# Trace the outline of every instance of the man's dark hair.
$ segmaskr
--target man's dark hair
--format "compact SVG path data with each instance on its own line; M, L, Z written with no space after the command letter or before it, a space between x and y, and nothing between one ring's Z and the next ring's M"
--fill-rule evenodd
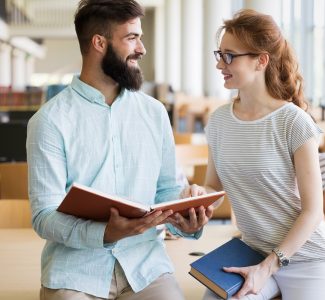
M144 10L135 0L81 0L79 3L78 8L75 14L75 21L74 21L76 33L79 41L81 53L86 54L89 48L91 39L96 33L107 37L111 37L111 32L110 32L112 25L124 23L135 18L144 16Z

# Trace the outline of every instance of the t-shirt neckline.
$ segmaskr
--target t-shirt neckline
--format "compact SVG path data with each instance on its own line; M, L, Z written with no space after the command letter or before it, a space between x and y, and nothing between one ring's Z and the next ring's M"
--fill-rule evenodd
M236 122L244 124L253 124L258 123L264 121L264 120L269 118L276 114L286 107L290 105L294 105L290 102L286 103L280 107L271 112L264 116L258 119L249 121L247 120L242 120L236 117L233 111L234 102L232 102L230 108L230 112L232 117Z

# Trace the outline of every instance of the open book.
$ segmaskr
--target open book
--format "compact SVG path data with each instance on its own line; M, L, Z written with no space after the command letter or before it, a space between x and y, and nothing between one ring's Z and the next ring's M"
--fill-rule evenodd
M169 201L149 206L119 197L106 194L95 190L95 189L74 183L57 210L63 213L73 215L80 218L96 220L97 221L108 221L111 207L118 209L120 215L129 218L138 218L143 216L156 210L161 210L163 211L171 209L175 212L180 212L183 216L187 216L189 208L197 208L201 206L207 207L225 195L225 191L216 192L199 196Z

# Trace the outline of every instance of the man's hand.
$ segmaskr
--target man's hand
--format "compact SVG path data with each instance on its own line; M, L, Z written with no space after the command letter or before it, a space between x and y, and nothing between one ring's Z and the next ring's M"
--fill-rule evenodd
M200 206L196 213L194 208L190 208L189 211L189 216L188 218L184 218L181 214L177 213L167 219L166 222L170 223L175 227L182 231L182 232L189 233L189 234L194 233L200 230L203 226L207 224L213 213L213 206L211 205L206 209L202 206Z
M159 224L165 223L166 218L168 218L174 212L171 210L163 211L157 211L142 218L130 219L120 216L118 210L112 207L110 216L109 221L106 227L104 237L104 243L112 243L129 236L137 235L142 233L149 229L149 228L157 226Z

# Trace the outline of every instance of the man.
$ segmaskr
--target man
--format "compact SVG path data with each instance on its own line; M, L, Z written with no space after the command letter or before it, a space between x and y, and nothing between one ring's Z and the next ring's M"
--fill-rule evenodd
M163 241L157 237L156 225L169 222L173 234L199 237L201 229L212 215L212 210L201 207L197 215L192 207L188 220L179 215L171 216L172 211L157 212L139 219L128 219L121 217L116 209L112 209L108 223L95 222L60 213L55 211L74 181L107 193L125 197L131 200L148 204L179 198L180 188L176 183L175 156L172 132L166 111L158 101L138 91L143 80L137 61L146 53L141 40L142 34L140 18L144 15L143 9L133 0L81 0L75 16L75 25L83 60L80 77L75 77L70 85L41 108L29 122L27 144L29 171L29 190L33 216L33 227L40 236L47 240L42 256L41 299L51 300L74 299L183 299L182 294L172 274L173 269L164 249ZM190 194L199 194L198 188L194 186Z

